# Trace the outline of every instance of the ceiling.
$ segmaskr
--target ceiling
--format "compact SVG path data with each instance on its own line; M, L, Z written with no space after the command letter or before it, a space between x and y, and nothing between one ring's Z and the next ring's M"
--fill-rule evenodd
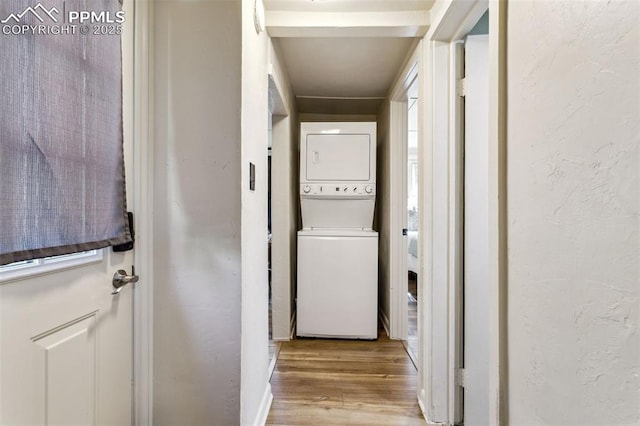
M366 19L380 12L405 12L426 11L432 6L433 1L401 0L264 0L266 11L289 12L293 22L297 22L297 16L308 20L308 12L323 12L317 16L338 12L337 16L349 15L358 26L366 30L343 36L335 36L331 23L325 24L324 36L318 36L318 32L306 33L301 27L300 36L272 37L287 72L297 101L298 111L304 113L337 114L376 114L416 42L415 37L390 37L381 32L379 36L371 36L371 28L379 27L379 22L368 27ZM267 30L269 30L269 15L267 15Z

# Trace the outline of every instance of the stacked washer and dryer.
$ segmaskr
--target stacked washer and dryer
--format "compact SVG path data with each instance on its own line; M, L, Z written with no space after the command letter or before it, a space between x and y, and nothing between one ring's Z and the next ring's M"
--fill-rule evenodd
M376 192L376 123L349 123L337 122L333 123L301 123L300 155L300 195L303 229L298 232L297 336L366 339L377 339L378 251L378 233L372 230Z

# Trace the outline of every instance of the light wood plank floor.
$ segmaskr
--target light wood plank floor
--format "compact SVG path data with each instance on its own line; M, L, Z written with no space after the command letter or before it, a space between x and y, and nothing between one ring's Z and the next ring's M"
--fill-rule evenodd
M401 342L390 340L380 331L378 341L331 340L327 339L299 339L282 343L274 373L271 382L274 398L267 424L272 425L425 425L416 399L417 373Z

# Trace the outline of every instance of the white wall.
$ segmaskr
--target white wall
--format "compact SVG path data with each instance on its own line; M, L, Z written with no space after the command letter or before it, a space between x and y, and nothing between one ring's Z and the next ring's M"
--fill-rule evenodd
M240 420L241 282L240 241L240 108L241 60L240 7L238 1L156 1L154 7L154 119L155 123L154 158L154 362L154 425L238 424Z
M640 2L632 0L612 2L572 1L548 2L509 2L508 12L508 271L508 423L514 425L640 424L640 223L639 141L640 127L640 35L639 30Z
M265 31L257 35L254 25L254 0L242 0L242 78L241 101L241 162L242 278L242 308L241 421L242 425L253 424L264 414L261 410L267 409L271 396L268 373L268 295L267 190L268 178L267 155L268 133L268 63L269 39ZM254 163L256 180L255 191L249 189L249 163Z

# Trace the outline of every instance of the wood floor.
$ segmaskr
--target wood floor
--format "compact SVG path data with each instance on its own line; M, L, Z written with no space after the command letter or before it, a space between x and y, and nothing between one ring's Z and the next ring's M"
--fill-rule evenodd
M282 343L275 370L271 382L274 398L267 424L272 425L425 425L416 399L417 373L401 342L390 340L381 332L377 341L332 340L324 339L299 339Z

